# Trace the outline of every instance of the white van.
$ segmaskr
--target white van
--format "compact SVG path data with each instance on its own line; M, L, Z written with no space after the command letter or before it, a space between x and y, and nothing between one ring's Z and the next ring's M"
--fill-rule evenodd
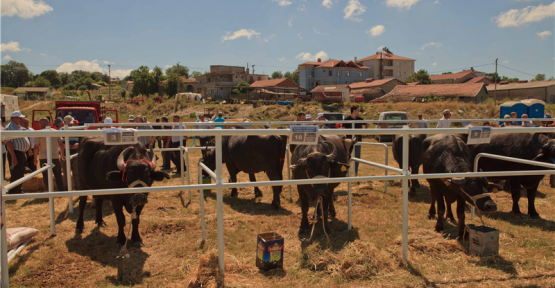
M389 111L387 112L380 112L378 120L408 120L408 115L406 112L394 111ZM387 123L382 122L380 123L375 123L378 129L382 128L384 129L388 128L399 129L408 124L407 122ZM375 135L375 138L380 142L393 142L394 138L394 134L389 134L387 135Z

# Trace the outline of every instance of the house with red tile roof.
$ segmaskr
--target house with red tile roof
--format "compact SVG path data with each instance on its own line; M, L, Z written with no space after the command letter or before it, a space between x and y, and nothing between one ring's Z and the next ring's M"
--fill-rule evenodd
M382 89L385 93L389 93L392 90L398 85L406 85L405 83L395 78L392 78L375 80L372 78L367 78L364 82L360 82L349 84L352 93L357 93L357 90L360 90L372 88L378 88Z
M472 83L479 83L492 84L493 82L486 77L484 72L480 72L475 70L471 67L471 69L466 70L456 73L452 73L437 75L430 75L430 78L433 84L449 84ZM474 78L481 78L478 80L472 80L478 82L467 82Z
M395 78L404 82L406 78L413 74L415 70L415 62L416 60L388 53L378 52L376 54L363 58L357 61L355 57L355 62L368 68L369 70L370 78L379 79L386 79Z
M487 98L491 96L486 88L484 83L472 83L468 84L441 84L419 85L411 86L413 85L398 85L390 92L377 99L381 100L408 101L422 102L423 99L430 96L432 96L455 99L456 97L459 101L468 102L481 103Z
M487 85L494 84L494 82L489 79L485 76L479 76L481 77L476 77L471 79L464 83L483 83Z
M311 90L320 85L344 85L363 81L369 77L368 67L366 67L353 61L347 61L332 59L323 62L320 58L315 62L306 62L299 65L299 86L307 90Z
M232 90L241 82L246 82L250 84L257 81L270 79L268 75L250 73L249 69L241 66L211 65L210 68L210 73L205 74L195 78L199 81L200 89L202 96L209 99L225 99L231 97Z

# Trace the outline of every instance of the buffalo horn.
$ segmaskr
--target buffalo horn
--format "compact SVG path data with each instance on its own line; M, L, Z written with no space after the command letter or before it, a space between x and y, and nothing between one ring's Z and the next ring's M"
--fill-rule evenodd
M298 165L307 165L307 158L300 158L298 161Z
M451 178L451 182L457 185L464 185L467 181L468 180L464 177L453 177L455 178Z
M150 152L152 153L152 157L151 160L153 164L153 169L156 169L157 165L156 163L157 157L154 153L153 148L151 145Z
M124 161L125 163L125 158L126 154L133 150L133 147L129 147L125 149L120 153L120 154L117 159L117 167L118 169L123 171Z
M542 135L539 133L535 133L533 136L532 141L536 147L537 146L539 148L544 148L542 147L546 144L539 141L539 137Z
M337 155L337 150L334 144L328 141L324 141L323 143L327 143L331 146L333 150L331 154L326 155L327 161L329 162L335 160L335 159Z

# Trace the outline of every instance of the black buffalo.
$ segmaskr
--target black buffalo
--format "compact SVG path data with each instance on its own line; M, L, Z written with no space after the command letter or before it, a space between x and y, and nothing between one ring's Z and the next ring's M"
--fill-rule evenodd
M222 136L222 161L226 166L231 178L231 182L237 182L237 174L240 172L248 173L251 182L256 182L255 173L265 172L271 181L279 180L283 180L282 172L284 163L287 140L287 136L265 135L236 135L232 136ZM216 167L216 158L215 149L206 153L206 157L200 161L214 172ZM277 210L280 206L280 195L282 190L282 186L273 186L273 197L272 206ZM258 187L254 187L255 197L261 197L262 193ZM236 188L232 188L231 197L237 197L238 193ZM230 129L246 129L239 126L235 127L230 127Z
M512 133L510 134L493 134L489 144L482 144L474 145L470 147L471 162L474 162L476 156L480 153L487 153L510 157L537 161L551 164L555 163L555 139L549 139L546 135L526 133ZM487 177L490 181L504 180L509 181L513 201L512 214L519 218L522 216L518 203L521 195L520 188L522 186L527 189L528 207L528 215L533 219L541 218L535 208L535 200L537 188L545 175L531 175L529 176L505 176ZM547 170L548 168L499 160L484 157L479 160L479 169L486 171L508 171Z
M78 179L77 185L79 189L86 190L145 187L150 187L154 181L161 181L165 178L171 178L167 173L160 171L155 171L156 163L156 157L152 151L148 151L141 142L131 145L123 145L109 146L104 144L104 138L80 138L78 162ZM124 230L126 223L123 206L130 214L135 206L137 218L132 220L132 230L131 241L135 247L144 246L138 231L139 219L142 210L148 199L148 193L138 193L134 194L122 194L102 196L94 196L96 203L96 224L100 226L106 225L102 218L102 203L104 199L111 200L119 228L117 240L117 246L122 247L126 241ZM86 204L87 196L81 196L79 200L80 213L77 223L76 232L80 233L84 230L83 214Z
M355 143L350 139L343 139L339 136L327 135L319 137L319 141L317 145L301 145L296 147L291 157L293 179L335 178L347 176L349 166L348 162ZM301 234L309 231L310 227L307 216L309 208L309 201L322 197L325 230L330 234L330 230L327 223L328 211L335 215L335 210L333 206L333 191L340 183L328 183L330 184L297 185L298 190L301 201L302 217L299 234Z
M488 196L483 194L487 193L488 183L486 178L482 177L459 177L457 178L427 179L431 191L432 201L428 218L432 220L435 216L435 204L436 198L438 205L436 231L443 231L443 222L446 205L450 207L453 202L457 201L458 235L462 238L465 227L465 213L464 209L466 201L475 206L481 211L486 212L496 212L497 206L493 200ZM423 143L423 170L425 174L450 173L462 173L471 171L470 151L464 141L453 135L448 135L440 134L427 138Z
M427 135L424 134L417 135L409 135L409 157L408 164L411 174L418 174L420 167L422 164L422 156L423 152L422 148L422 144ZM396 161L402 170L403 153L402 149L403 143L403 137L399 135L394 139L393 145L393 154ZM409 194L410 197L416 195L416 188L420 187L419 183L417 179L414 179L409 182L411 187Z

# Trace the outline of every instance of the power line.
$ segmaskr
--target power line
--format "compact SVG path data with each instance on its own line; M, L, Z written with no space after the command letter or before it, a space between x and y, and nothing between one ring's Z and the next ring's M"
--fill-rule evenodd
M430 72L430 74L446 72L450 72L456 70L464 70L466 68L472 67L470 68L486 66L490 65L494 65L494 63L487 63L489 64L476 65L472 66L468 66L461 68L452 69L440 71L432 72Z
M531 76L537 76L535 75L534 75L524 72L514 69L510 68L500 64L498 64L498 65L513 71L517 72Z

